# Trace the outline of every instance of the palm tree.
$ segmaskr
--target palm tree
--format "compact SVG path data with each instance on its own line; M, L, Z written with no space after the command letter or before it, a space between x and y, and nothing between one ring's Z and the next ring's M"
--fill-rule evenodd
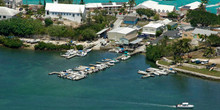
M128 2L129 6L129 10L130 12L132 7L133 8L136 4L135 0L129 0Z
M201 0L201 2L200 9L205 10L204 4L208 4L209 2L209 0Z
M80 4L85 4L84 0L80 0Z

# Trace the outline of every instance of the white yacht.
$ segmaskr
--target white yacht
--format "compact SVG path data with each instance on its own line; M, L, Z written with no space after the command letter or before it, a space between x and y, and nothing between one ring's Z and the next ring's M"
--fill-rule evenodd
M176 108L185 109L190 109L194 108L194 105L192 105L187 102L183 102L182 104L178 104L177 103Z

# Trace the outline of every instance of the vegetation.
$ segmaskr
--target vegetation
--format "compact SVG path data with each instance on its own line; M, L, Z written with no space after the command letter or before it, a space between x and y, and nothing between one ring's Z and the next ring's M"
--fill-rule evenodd
M0 34L6 36L12 35L22 37L26 37L31 35L40 34L44 33L44 26L43 26L41 21L39 20L28 19L16 18L11 18L13 19L4 20L0 21Z
M156 37L158 37L164 32L162 30L158 30L157 32L156 30Z
M86 20L86 23L77 28L73 28L68 26L54 25L52 20L48 18L45 19L45 27L43 24L41 20L35 19L37 20L27 18L23 18L17 17L19 18L14 18L6 20L1 20L0 23L0 35L8 36L27 37L31 37L35 35L42 35L44 34L49 35L52 37L56 37L59 39L62 37L68 38L76 40L91 40L95 39L96 35L97 32L101 30L107 26L110 26L116 18L114 17L116 16L108 16L106 11L99 11L99 9L94 17L90 16L90 18Z
M202 55L207 58L212 58L210 57L214 56L215 52L214 49L210 48L212 47L207 47L205 50L204 54Z
M158 60L162 57L165 56L165 57L169 56L173 56L174 61L177 63L182 61L183 60L183 56L184 54L189 52L191 48L190 47L189 41L191 40L187 39L182 39L175 42L168 43L168 37L165 37L164 39L159 42L161 43L158 43L158 44L154 46L150 45L150 46L146 48L146 58L149 60L154 61Z
M187 13L186 17L187 15L187 20L189 21L191 25L195 27L199 25L202 26L216 25L220 25L220 16L217 16L216 14L201 10L191 10Z
M131 10L136 4L135 0L130 0L128 1L129 7L129 11L131 11Z
M73 0L60 0L57 2L67 4L72 4L73 2Z
M175 12L171 12L169 13L168 14L168 18L173 19L177 19L179 15L180 14L178 14Z
M83 48L83 45L76 45L77 50L83 50L84 46Z
M4 0L0 0L0 6L4 6L5 4Z
M160 19L160 15L159 14L155 14L153 18L155 19L153 20L157 20L156 21Z
M84 0L80 0L80 4L85 4Z
M136 11L141 18L143 15L145 15L149 18L155 15L155 12L153 10L149 9L140 8L136 10Z
M23 46L23 42L19 39L14 37L12 38L0 37L0 44L2 44L7 47L12 48L21 48L19 47Z
M220 76L220 72L216 71L210 71L207 69L199 69L187 67L182 66L178 67L178 68L191 71L200 73L208 75L217 76L219 77Z
M39 42L36 46L35 44L35 50L61 50L65 49L65 50L73 48L71 45L64 45L66 44L61 45L57 45L50 43Z
M220 37L217 35L210 35L209 38L208 36L206 41L209 42L211 46L217 46L215 47L220 46Z
M52 22L51 18L47 18L43 21L45 21L45 26L49 26L53 24L53 20Z

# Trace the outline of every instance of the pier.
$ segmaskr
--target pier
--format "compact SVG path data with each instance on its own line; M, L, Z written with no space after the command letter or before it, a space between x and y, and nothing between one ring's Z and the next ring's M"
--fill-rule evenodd
M96 64L91 64L88 66L79 66L73 69L70 69L58 72L52 72L48 74L50 75L57 75L57 76L62 78L71 80L75 80L75 81L83 79L87 77L87 75L104 70L111 67L112 66L113 66L117 63L123 60L127 60L128 59L132 56L139 53L145 52L145 45L142 46L136 49L132 52L130 53L126 53L116 58L110 59L104 59L100 61L97 61Z

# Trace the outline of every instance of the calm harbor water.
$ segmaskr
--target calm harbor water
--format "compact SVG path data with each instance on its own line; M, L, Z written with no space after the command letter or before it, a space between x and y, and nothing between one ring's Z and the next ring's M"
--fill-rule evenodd
M196 1L201 1L199 0L172 0L168 1L158 0L154 0L152 1L156 1L162 4L173 5L178 9L178 7L182 6L189 3ZM102 3L109 2L109 0L84 0L85 3L95 3L100 2ZM23 3L26 4L39 4L39 2L40 0L23 0ZM213 7L209 7L206 9L210 12L215 13L217 12L216 9L217 8L220 6L216 7L218 6L211 6ZM209 4L207 5L213 5L219 2L220 2L219 0L210 0ZM129 0L112 0L110 1L117 2L126 2ZM137 5L138 4L143 2L147 0L136 0ZM73 0L75 4L76 3L78 3L81 1L79 0ZM46 0L46 2L52 2L52 0ZM43 3L44 0L41 0L42 3Z
M195 110L219 110L220 106L220 82L209 81L181 74L171 74L167 76L163 76L145 79L141 79L139 74L137 74L137 70L141 69L143 70L150 66L154 66L153 62L146 61L144 55L137 55L126 61L120 63L104 71L89 75L87 78L80 81L72 81L59 78L56 76L49 76L48 73L52 71L59 71L81 65L87 65L95 62L103 58L111 58L117 56L117 54L103 51L92 51L87 57L75 58L68 60L60 57L58 52L53 52L22 50L16 50L0 47L0 110L175 110L172 105L185 101L187 101L195 105Z

